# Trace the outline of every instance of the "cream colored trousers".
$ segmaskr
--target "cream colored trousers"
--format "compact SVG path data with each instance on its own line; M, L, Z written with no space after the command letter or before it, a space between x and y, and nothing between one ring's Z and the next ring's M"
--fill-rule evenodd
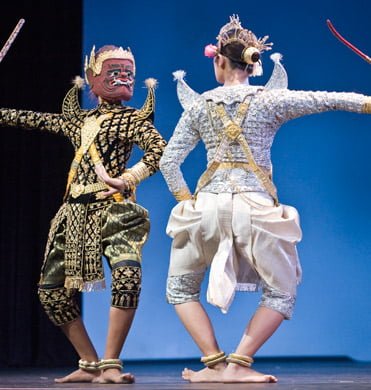
M296 288L301 279L301 269L296 247L301 238L301 232L298 213L294 207L284 205L274 206L272 199L264 193L250 192L237 194L225 193L216 194L200 192L196 201L190 200L180 202L172 210L167 227L167 234L173 238L167 288L167 298L170 303L177 304L199 299L200 286L207 267L210 267L207 295L208 302L218 307L226 314L233 300L236 291L255 291L260 287L264 288L261 304L280 312L287 318L291 317L296 295Z

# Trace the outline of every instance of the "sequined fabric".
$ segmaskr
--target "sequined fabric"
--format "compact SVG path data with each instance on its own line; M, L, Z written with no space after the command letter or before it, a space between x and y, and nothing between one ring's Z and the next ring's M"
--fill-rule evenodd
M200 140L204 142L207 152L207 160L209 164L213 159L220 141L223 125L217 118L211 118L208 114L206 100L211 100L216 103L223 102L229 115L233 117L240 102L251 96L250 107L242 126L244 134L252 151L255 160L258 165L268 171L272 169L271 158L271 147L278 129L287 121L299 117L310 114L334 110L342 110L362 113L367 97L363 95L352 93L320 92L306 91L293 91L285 89L274 89L268 90L263 87L241 84L234 86L220 87L206 92L201 95L189 94L190 99L189 108L185 110L179 121L160 162L161 170L170 189L173 193L188 187L180 167L187 156ZM259 181L254 174L243 169L218 170L209 184L204 187L201 191L214 193L227 192L265 191ZM247 162L239 143L231 143L221 161Z
M200 273L190 273L182 275L169 276L167 280L167 287L166 294L168 303L173 304L180 304L193 301L199 301L200 297L200 286L205 274L205 271Z
M265 307L269 308L276 311L280 313L287 319L291 319L296 300L296 296L294 296L272 288L265 284L263 287L263 293L259 305Z

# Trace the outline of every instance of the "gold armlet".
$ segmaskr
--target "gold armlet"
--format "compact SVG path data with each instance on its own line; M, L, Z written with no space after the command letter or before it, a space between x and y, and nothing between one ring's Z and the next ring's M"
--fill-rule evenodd
M143 162L139 162L132 167L126 170L124 174L124 175L128 173L129 174L134 178L136 186L138 184L145 179L150 175L150 173L147 167Z
M180 189L180 190L173 193L174 196L178 202L191 199L193 198L192 195L187 187L184 187Z
M362 108L362 112L365 113L371 114L371 97L367 97L365 102Z

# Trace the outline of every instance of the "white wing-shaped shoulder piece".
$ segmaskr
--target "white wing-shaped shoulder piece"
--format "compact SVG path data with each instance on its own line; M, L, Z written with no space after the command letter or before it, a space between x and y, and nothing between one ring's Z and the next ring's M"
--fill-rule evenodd
M200 94L196 92L185 82L184 78L186 74L186 72L182 70L178 70L178 71L173 72L174 80L177 81L177 93L179 101L184 110L190 109L194 102L200 98Z
M282 56L280 53L273 53L270 57L271 59L274 63L274 68L272 74L270 78L265 86L265 89L287 89L288 87L288 78L287 73L281 62Z

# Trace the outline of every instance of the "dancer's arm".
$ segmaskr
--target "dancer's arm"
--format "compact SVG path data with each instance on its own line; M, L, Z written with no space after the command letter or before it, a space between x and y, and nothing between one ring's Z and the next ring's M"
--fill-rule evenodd
M164 151L166 144L166 142L154 126L151 121L147 120L143 121L140 120L136 122L136 127L133 140L144 153L140 161L124 171L123 176L127 175L131 175L137 185L142 181L156 172L159 168L160 159Z
M49 131L57 134L58 133L63 132L64 127L64 120L62 114L43 113L25 110L18 110L14 109L0 108L0 126L18 127L28 129L36 129L44 131Z
M371 97L356 93L342 92L303 91L277 90L269 93L266 98L274 100L274 111L275 115L282 123L292 119L306 115L330 111L346 111L360 113L371 113Z
M192 198L191 192L184 178L180 167L184 160L197 144L201 137L195 127L196 120L195 115L196 110L190 109L183 113L165 150L160 162L160 168L166 182L170 190L178 201L186 200Z
M156 172L159 168L159 162L166 144L166 142L150 121L146 120L144 121L139 121L135 124L136 128L135 135L133 139L136 144L144 151L144 154L140 161L131 167L127 169L117 178L110 177L103 165L96 166L95 170L100 179L104 181L110 188L108 191L104 192L104 196L109 196L117 192L122 192L135 193L136 186L142 181Z

